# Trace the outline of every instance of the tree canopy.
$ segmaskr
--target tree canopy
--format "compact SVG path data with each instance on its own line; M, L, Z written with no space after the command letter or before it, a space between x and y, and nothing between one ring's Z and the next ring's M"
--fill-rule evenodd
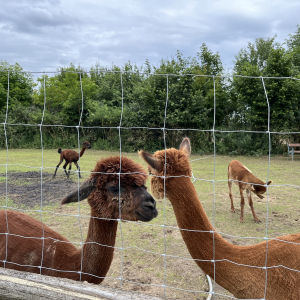
M284 44L276 43L276 36L269 38L258 38L236 53L232 73L225 70L219 53L214 53L203 43L194 57L186 57L179 51L169 59L162 59L157 66L153 66L147 59L141 68L129 61L123 66L114 66L108 69L96 63L89 71L73 64L59 68L53 76L43 74L35 80L30 73L25 73L19 64L11 65L5 61L0 61L0 117L4 125L0 135L5 135L10 147L41 147L40 133L43 132L43 147L69 147L77 145L79 134L84 140L88 140L98 149L119 149L121 141L123 151L134 151L141 148L153 151L162 146L165 138L169 146L176 146L183 136L188 135L193 139L195 152L206 153L213 151L215 145L217 153L226 154L260 155L269 153L268 129L272 132L272 153L284 153L286 142L299 141L300 136L296 134L281 134L288 132L299 132L300 117L299 110L300 76L300 28L298 24L296 31L288 37ZM0 146L5 147L4 137ZM25 126L29 124L37 126Z

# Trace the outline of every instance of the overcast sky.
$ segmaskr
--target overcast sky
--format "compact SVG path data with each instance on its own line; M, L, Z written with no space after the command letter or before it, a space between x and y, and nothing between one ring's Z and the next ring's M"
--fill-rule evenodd
M55 71L58 67L74 63L88 69L98 61L101 65L109 67L114 63L119 66L130 60L140 66L148 59L153 65L157 65L161 58L170 58L176 54L176 50L180 50L184 56L195 56L203 42L212 50L220 53L222 61L228 68L232 67L232 61L240 49L246 47L248 42L254 42L255 38L264 37L272 37L277 33L277 41L281 43L291 34L295 32L299 22L300 0L212 0L208 1L194 0L90 0L0 0L0 60L5 60L12 64L17 62L27 71Z

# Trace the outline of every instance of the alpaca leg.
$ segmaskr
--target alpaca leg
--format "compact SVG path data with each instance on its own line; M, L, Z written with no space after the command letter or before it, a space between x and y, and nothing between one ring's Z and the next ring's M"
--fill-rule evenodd
M80 172L80 168L77 162L74 162L74 163L78 170L79 176L80 179L81 177Z
M61 159L58 165L57 165L54 173L52 177L52 179L54 179L56 175L57 171L57 170L62 162L64 161L62 160Z
M248 198L249 205L252 211L252 213L256 223L262 222L258 219L258 218L256 214L255 213L253 205L253 203L251 195L251 191L252 190L248 189L246 191Z
M229 194L229 195L231 202L231 210L234 214L235 212L235 210L233 202L232 187L232 181L230 180L228 180Z
M245 204L243 192L244 190L240 187L241 203L241 212L240 219L240 223L244 223L244 206Z
M67 166L69 162L66 162L63 167L64 170L67 176L68 177L69 177L67 172L66 169Z
M70 162L69 165L68 173L67 177L69 178L72 165L72 162Z

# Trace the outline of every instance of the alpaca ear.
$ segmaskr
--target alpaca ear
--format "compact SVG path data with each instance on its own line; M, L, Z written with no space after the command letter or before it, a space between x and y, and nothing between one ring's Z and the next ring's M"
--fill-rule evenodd
M138 152L140 153L139 154L145 161L149 166L158 171L161 171L163 168L163 163L159 160L155 158L150 154L142 150Z
M94 189L95 189L96 185L96 179L94 178L90 178L90 179L83 183L79 189L79 192L78 190L70 194L61 201L61 205L66 204L68 203L81 201L87 198Z
M180 150L184 152L187 156L189 156L191 152L191 148L190 139L187 137L185 137L181 143L179 149Z
M269 181L265 184L270 185L272 182L273 184L273 181Z

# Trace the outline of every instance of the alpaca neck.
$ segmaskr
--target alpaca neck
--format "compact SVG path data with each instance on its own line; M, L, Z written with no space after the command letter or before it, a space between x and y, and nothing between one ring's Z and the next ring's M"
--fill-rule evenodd
M82 272L94 275L94 276L83 274L81 280L83 281L85 280L91 283L101 283L106 275L110 267L113 257L118 221L112 221L97 219L95 213L91 212L91 217L89 225L88 233L86 241L82 249L79 250L80 258L81 260L81 251L83 255L82 258Z
M181 233L191 255L194 259L209 260L214 260L213 252L213 248L216 241L223 244L223 247L230 247L230 244L226 241L217 233L213 231L213 227L208 218L198 198L197 193L190 179L188 178L179 177L171 179L167 187L167 198L170 200L174 210L179 228L188 230L181 230ZM210 275L214 273L214 268L212 263L197 261L197 264L202 268L205 273ZM191 230L203 231L204 232L186 231ZM178 179L181 181L179 185Z
M214 231L213 227L208 218L199 200L194 186L189 178L180 177L169 179L166 183L167 196L173 207L179 228L187 230L181 230L182 237L191 255L200 268L207 274L214 278L216 282L237 296L239 291L245 286L245 281L241 279L244 275L247 278L249 270L245 267L238 268L236 264L224 262L215 263L211 260L230 260L242 264L250 264L263 266L264 260L264 252L265 246L261 243L260 249L257 247L255 251L250 249L251 246L237 246L231 244L221 237L221 235ZM202 231L204 232L194 232L196 231ZM252 270L252 273L257 272ZM257 282L257 289L259 284Z
M84 154L86 147L84 145L80 152L80 157Z
M255 174L250 173L249 177L248 178L248 182L261 185L264 185L265 183L254 175Z

